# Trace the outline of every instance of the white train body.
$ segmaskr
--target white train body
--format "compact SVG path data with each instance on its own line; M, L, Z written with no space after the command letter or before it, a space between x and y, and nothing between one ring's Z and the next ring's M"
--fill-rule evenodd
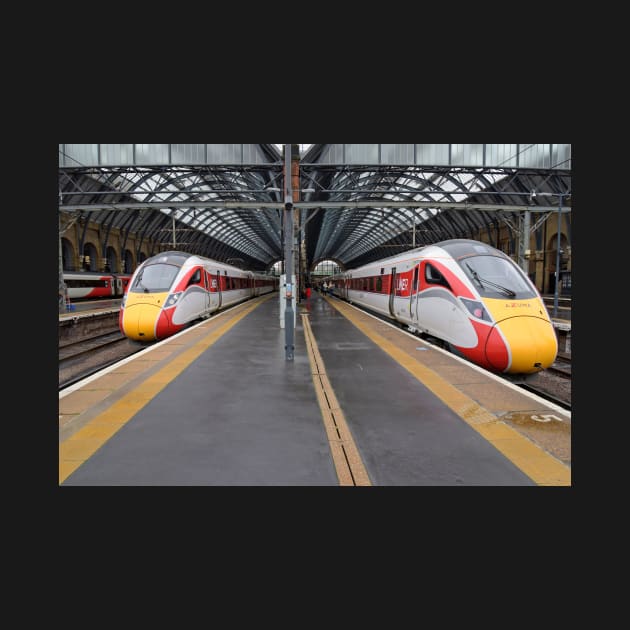
M107 272L74 272L64 271L63 276L66 287L66 295L68 299L73 300L107 298L122 297L128 285L132 274L115 274Z
M533 373L550 366L557 356L557 337L547 310L539 293L528 277L507 255L484 243L466 239L454 239L407 252L332 276L333 294L407 325L422 335L439 339L453 351L492 371L510 373Z
M136 340L149 341L165 338L178 332L193 321L210 316L213 312L236 304L248 299L273 291L277 288L278 280L272 276L243 270L208 258L175 251L171 251L146 259L134 272L122 303L119 318L119 329L128 337Z

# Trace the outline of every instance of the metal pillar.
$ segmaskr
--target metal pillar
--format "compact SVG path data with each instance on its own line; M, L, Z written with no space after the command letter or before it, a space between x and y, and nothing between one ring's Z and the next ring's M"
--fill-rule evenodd
M519 252L519 265L528 276L529 274L529 259L527 252L530 248L531 215L530 211L523 211L523 219L521 228Z
M300 178L300 144L293 144L291 152L292 188L292 192L294 203L294 269L296 269L297 294L296 299L296 304L299 303L304 292L305 282L305 275L304 264L306 259L303 255L301 237L302 213L307 211L295 206L302 200Z
M285 257L286 291L285 326L285 359L291 362L294 358L294 315L292 295L296 288L291 285L293 273L293 243L294 239L293 230L293 199L292 184L291 161L291 144L284 144L285 156L285 194L284 223Z
M560 272L560 261L561 239L561 215L563 199L563 195L559 195L558 220L557 245L555 276L554 299L553 317L558 317L558 300L559 294Z
M64 280L63 271L63 255L62 244L60 211L58 214L58 229L59 251L58 260L59 282L58 308L60 313L66 312L66 303L67 287Z

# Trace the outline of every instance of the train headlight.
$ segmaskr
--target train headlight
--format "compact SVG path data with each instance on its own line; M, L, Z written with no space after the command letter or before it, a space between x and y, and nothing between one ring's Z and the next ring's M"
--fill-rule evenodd
M465 298L460 298L460 299L470 313L476 318L485 321L491 322L492 320L490 316L481 302L467 299Z
M178 292L169 295L163 308L167 308L172 307L176 305L183 292Z
M124 308L126 303L127 295L128 294L124 294L121 301L121 308Z

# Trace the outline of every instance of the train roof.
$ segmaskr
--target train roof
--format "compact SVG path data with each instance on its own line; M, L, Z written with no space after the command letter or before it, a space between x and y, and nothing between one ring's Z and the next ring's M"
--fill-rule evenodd
M438 247L444 250L450 255L457 259L475 255L496 255L508 257L504 253L490 245L471 239L450 239L444 241L428 244L418 248L408 250L387 258L373 261L352 269L346 269L347 272L360 270L399 261L412 259L427 249L434 247Z
M475 240L467 239L451 239L434 244L445 250L456 259L462 258L475 255L495 255L506 256L504 253L490 245Z
M80 270L74 271L64 270L63 273L64 277L74 277L89 278L93 277L96 278L116 276L131 276L131 273L123 272L95 271Z
M183 266L187 259L195 255L186 252L176 251L166 251L148 258L143 261L143 264L151 264L160 262L179 266Z
M249 274L258 277L273 277L268 274L261 272L256 272L249 270L242 269L238 267L199 255L175 250L170 250L145 259L142 264L152 264L161 263L175 265L181 267L191 258L195 259L192 263L215 265L232 273L236 273Z

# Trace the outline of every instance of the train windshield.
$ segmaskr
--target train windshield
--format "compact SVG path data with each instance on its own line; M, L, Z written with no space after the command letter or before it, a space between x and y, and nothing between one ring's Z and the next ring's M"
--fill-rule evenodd
M522 273L513 262L501 257L490 255L474 255L461 258L458 262L477 289L481 296L506 299L530 299L536 295Z
M131 292L142 293L161 293L169 291L172 284L180 270L180 267L171 264L157 263L145 266L139 273L130 289Z

